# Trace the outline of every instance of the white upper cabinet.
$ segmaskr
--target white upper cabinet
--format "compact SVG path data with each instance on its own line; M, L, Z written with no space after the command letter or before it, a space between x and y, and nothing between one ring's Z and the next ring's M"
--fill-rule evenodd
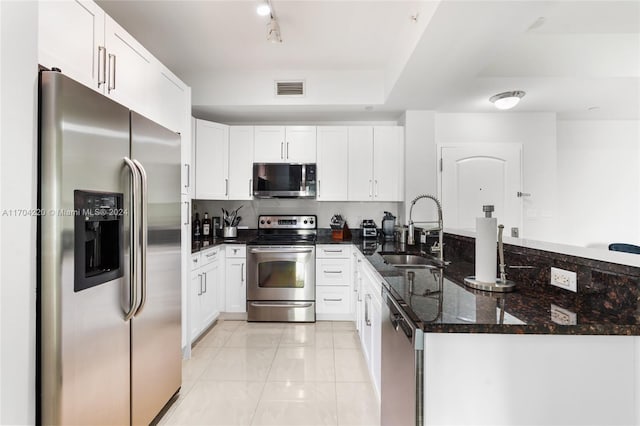
M175 132L188 133L191 98L190 89L166 68L126 31L93 2L85 0L70 0L66 1L39 1L39 26L38 31L39 53L39 63L48 68L60 68L62 73L132 109Z
M353 201L402 201L403 195L403 187L404 139L403 128L398 126L355 126L349 128L349 155L348 200Z
M344 126L320 126L317 130L317 200L322 201L344 201L348 199L348 184L347 186L349 165L348 156L348 127Z
M105 42L107 46L107 83L107 95L111 97L118 102L150 118L152 90L150 86L151 76L156 74L157 70L154 70L152 62L153 58L151 54L116 22L107 16L105 20Z
M287 126L285 129L285 162L302 163L316 163L316 126Z
M195 178L196 182L195 193L197 199L226 199L228 195L228 155L229 127L221 124L196 119L195 140Z
M104 31L105 21L105 12L92 1L39 1L38 58L40 64L48 68L58 67L66 75L99 92L103 92L106 69L106 57L103 53L105 35Z
M255 126L254 158L254 162L261 163L316 163L316 126Z
M229 159L228 172L229 186L228 199L235 200L247 200L252 199L252 176L254 140L254 126L231 126L229 129Z
M373 128L369 126L357 126L348 128L348 135L349 139L348 148L348 199L351 201L371 201L373 197Z
M190 99L190 88L179 79L167 68L162 64L158 62L156 64L158 70L150 80L150 110L149 118L162 124L172 131L182 133L188 128L190 121L190 113L191 105L186 103L184 99Z
M255 126L254 157L254 162L265 163L269 163L282 162L286 161L284 152L285 146L285 130L284 126Z
M254 126L229 126L217 123L196 119L194 134L194 159L191 163L195 165L194 198L214 200L247 200L252 198L251 190L253 157L254 133Z
M404 191L404 131L403 127L395 126L375 126L373 130L374 151L373 152L373 168L374 172L373 201L403 201Z

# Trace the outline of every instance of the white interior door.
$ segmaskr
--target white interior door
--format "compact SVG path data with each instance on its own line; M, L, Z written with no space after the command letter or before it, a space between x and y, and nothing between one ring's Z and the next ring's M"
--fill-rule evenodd
M440 185L440 198L442 202L444 221L444 226L448 228L475 230L475 218L483 216L482 205L495 205L493 216L497 218L499 224L504 224L508 236L512 227L522 229L522 203L517 191L521 191L522 169L522 144L469 144L439 145L439 151L441 162Z

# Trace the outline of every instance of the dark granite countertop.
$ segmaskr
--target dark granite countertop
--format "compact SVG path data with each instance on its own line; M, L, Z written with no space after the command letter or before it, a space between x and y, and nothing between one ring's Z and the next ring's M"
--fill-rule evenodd
M214 238L212 243L206 246L203 246L200 244L192 241L192 254L223 244L246 244L252 240L256 238L256 230L252 229L239 229L238 232L238 237L234 238L224 238L220 237Z
M373 253L370 246L367 251L361 244L356 244L371 264L384 279L384 285L397 300L408 306L408 313L425 332L519 334L604 335L640 335L640 299L634 291L623 292L597 291L586 293L575 293L553 287L546 283L518 283L515 292L503 294L480 291L466 287L463 283L464 276L473 275L474 264L456 261L443 269L413 269L397 268L384 262L380 252L407 251L407 247L390 244L379 244ZM410 246L408 252L416 250Z

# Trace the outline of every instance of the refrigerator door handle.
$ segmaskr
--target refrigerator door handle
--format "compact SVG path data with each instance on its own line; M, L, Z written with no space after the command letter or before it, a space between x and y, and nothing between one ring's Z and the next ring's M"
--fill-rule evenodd
M130 227L130 270L129 297L130 299L128 312L125 312L125 321L130 320L135 314L137 306L137 260L138 234L136 231L138 228L137 212L135 206L138 198L140 179L139 172L132 160L124 156L124 163L129 167L131 174L131 179L132 183L130 213L131 220Z
M146 171L140 162L134 159L133 161L139 172L141 179L141 215L140 227L141 235L141 276L141 298L139 306L135 313L135 317L142 313L146 302L147 288L147 214L148 192L147 175Z

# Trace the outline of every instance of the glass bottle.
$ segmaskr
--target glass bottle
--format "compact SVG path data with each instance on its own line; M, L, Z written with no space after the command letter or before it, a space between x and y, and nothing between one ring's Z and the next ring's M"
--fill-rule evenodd
M199 217L199 213L195 212L195 219L193 220L192 231L193 235L192 236L193 242L197 247L200 243L201 241L201 223Z
M212 244L212 234L211 221L208 216L208 212L204 212L204 218L202 222L202 233L203 245L207 245Z

